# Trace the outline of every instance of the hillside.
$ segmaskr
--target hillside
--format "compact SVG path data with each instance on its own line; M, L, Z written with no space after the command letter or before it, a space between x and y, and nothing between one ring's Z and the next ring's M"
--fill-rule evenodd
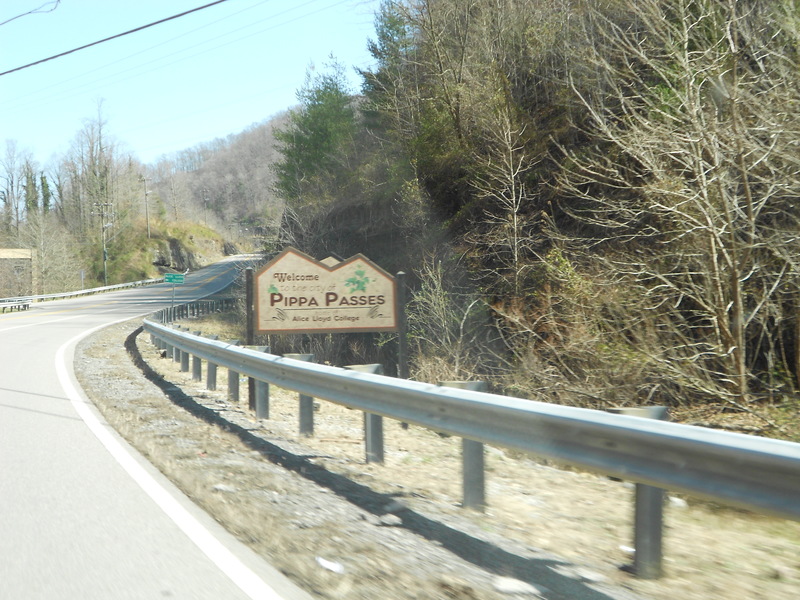
M276 134L281 156L276 166L276 188L286 203L281 238L313 256L365 254L389 271L407 271L415 291L410 310L415 373L423 379L486 379L501 391L558 403L596 406L659 404L757 416L766 431L780 432L781 422L797 412L800 380L800 246L797 242L800 184L797 168L800 118L792 107L800 100L797 8L781 2L735 3L719 0L555 3L536 0L462 3L446 0L422 4L402 1L385 4L377 16L377 38L370 46L376 66L363 74L362 96L352 96L338 64L309 76L286 128Z
M79 273L94 282L139 275L188 260L168 240L205 239L194 227L217 231L224 240L270 251L292 245L313 257L366 255L387 271L409 274L412 372L421 379L483 379L502 392L558 403L599 407L652 404L753 418L760 432L783 436L783 423L798 411L800 380L800 177L799 173L800 15L793 3L650 0L639 2L504 0L413 2L403 0L383 4L376 15L376 39L368 43L375 63L361 74L361 90L350 89L345 66L335 62L308 72L295 108L244 131L142 166L112 145L103 116L87 123L52 175L17 156L17 169L5 178L18 186L6 199L0 222L0 245L35 249L50 270L40 275L43 290L76 288ZM328 348L343 360L377 344L382 362L394 363L385 338L354 336ZM145 240L140 233L150 223L164 230Z

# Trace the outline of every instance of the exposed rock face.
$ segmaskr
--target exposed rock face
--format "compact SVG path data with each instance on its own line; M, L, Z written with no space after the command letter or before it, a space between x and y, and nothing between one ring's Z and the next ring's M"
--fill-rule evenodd
M178 239L169 237L168 241L171 258L171 267L178 271L195 270L201 266L192 252L182 245Z
M196 239L190 235L188 244L175 236L157 242L157 246L152 248L153 254L152 264L162 272L170 270L178 271L195 270L213 262L227 255L237 254L238 250L234 244L217 239Z
M153 264L163 270L172 269L178 271L195 270L201 266L194 253L184 245L176 238L168 238L166 245L161 243L154 253Z
M159 249L154 250L154 257L152 263L155 266L161 268L168 268L171 263L170 257L168 253L162 251L159 247Z

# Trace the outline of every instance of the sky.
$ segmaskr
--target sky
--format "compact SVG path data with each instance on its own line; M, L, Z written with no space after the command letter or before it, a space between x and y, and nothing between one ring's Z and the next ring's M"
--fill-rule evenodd
M368 39L374 39L374 17L381 0L227 0L221 4L0 77L0 154L5 153L7 140L45 166L64 154L85 124L103 118L108 133L120 149L151 165L161 156L240 132L296 104L296 91L303 85L307 72L320 72L333 56L349 72L354 93L360 88L355 68L368 68L373 64L367 49ZM0 0L0 73L68 51L207 4L214 0Z

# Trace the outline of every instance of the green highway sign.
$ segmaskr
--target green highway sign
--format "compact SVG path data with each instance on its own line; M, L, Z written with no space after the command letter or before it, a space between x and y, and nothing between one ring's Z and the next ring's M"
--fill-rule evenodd
M164 276L164 282L167 283L180 284L184 284L185 280L185 275L182 273L166 273Z

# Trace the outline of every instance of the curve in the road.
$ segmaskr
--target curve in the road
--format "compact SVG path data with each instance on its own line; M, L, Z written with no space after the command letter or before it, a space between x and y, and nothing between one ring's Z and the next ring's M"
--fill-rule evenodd
M225 288L234 278L240 263L235 258L188 275L184 286L159 285L35 305L28 311L0 316L0 492L0 598L82 600L152 597L158 595L190 599L311 600L306 594L215 523L114 432L83 393L74 376L72 361L76 343L102 328L148 314L163 307L204 297Z
M55 365L58 378L67 396L78 415L116 461L158 506L217 567L224 573L252 600L285 600L276 590L265 582L241 561L206 528L136 461L130 453L109 431L107 426L90 407L76 388L66 360L66 350L99 329L116 324L112 322L86 331L76 336L60 346L56 354Z

